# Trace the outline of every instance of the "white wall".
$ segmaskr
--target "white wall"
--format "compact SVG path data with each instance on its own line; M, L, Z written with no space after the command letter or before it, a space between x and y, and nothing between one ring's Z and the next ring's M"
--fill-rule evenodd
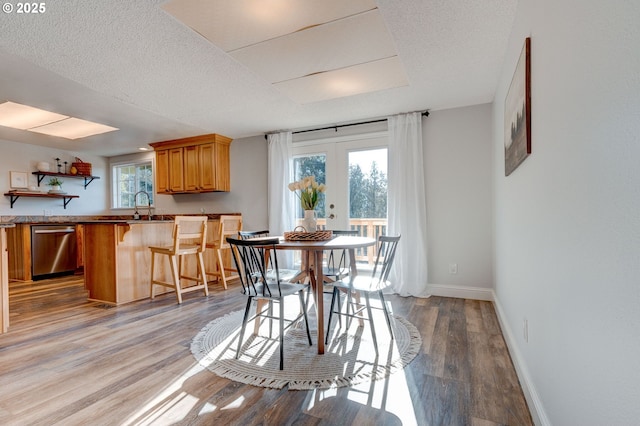
M640 1L595 1L521 0L494 104L495 273L498 311L534 415L540 424L569 425L636 425L640 420L640 194L640 47ZM532 36L532 153L509 178L504 176L503 132L504 98L526 36ZM523 319L529 320L529 342L523 338Z
M81 196L70 201L66 209L63 208L63 199L35 198L20 197L11 209L9 197L1 197L0 202L0 216L42 216L45 209L50 210L52 215L83 215L106 214L108 206L108 192L107 164L105 158L86 155L79 152L68 152L29 144L0 140L0 187L5 194L10 188L10 171L27 172L30 185L37 185L37 177L31 173L37 170L36 164L41 161L46 161L50 163L51 171L57 171L55 158L60 158L62 163L67 160L69 169L76 156L80 157L83 161L92 163L92 174L101 178L95 180L84 190L84 179L64 178L62 189L70 194ZM44 177L39 189L44 192L50 189L46 184L48 178Z
M491 104L431 112L429 117L423 120L423 129L426 176L427 202L429 284L432 294L490 299L493 285L492 196L492 151ZM450 263L457 264L458 274L449 274Z

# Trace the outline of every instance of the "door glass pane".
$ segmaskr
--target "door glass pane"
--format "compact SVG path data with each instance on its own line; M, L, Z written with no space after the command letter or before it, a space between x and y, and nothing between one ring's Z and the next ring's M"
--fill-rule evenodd
M293 161L294 171L294 178L297 181L307 176L314 176L318 184L326 184L326 154L314 154L316 155L311 155L295 157ZM325 196L321 196L315 210L316 210L318 218L325 218ZM303 210L299 201L296 206L296 218L301 219L304 215ZM318 225L324 224L324 221L319 221Z
M349 229L357 230L359 235L375 238L381 235L386 235L387 227L387 148L356 151L350 151L348 156L349 178ZM376 247L365 248L357 251L356 256L359 263L373 264Z

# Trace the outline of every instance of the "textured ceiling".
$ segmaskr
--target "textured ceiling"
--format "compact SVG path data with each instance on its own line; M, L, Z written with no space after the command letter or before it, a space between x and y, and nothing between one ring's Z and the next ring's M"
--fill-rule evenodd
M44 145L61 149L109 156L131 152L150 142L215 132L235 139L281 129L300 129L370 119L402 112L427 109L433 110L492 102L516 7L516 0L443 1L439 0L376 0L376 5L393 41L408 84L375 92L307 103L292 100L285 89L275 87L265 78L195 32L162 9L164 0L149 0L96 2L68 1L47 2L47 11L39 15L0 15L0 101L9 100L116 127L122 130L73 141L0 127L0 139ZM266 70L278 64L264 64Z
M408 85L401 62L384 21L374 1L369 0L356 9L357 2L345 2L341 0L239 0L173 0L163 8L182 22L228 53L266 81L272 84L295 102L303 104ZM279 12L264 15L274 9ZM217 27L215 21L221 21Z

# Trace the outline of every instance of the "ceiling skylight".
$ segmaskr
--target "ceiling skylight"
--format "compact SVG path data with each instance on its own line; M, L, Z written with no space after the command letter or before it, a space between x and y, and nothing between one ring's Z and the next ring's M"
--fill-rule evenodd
M117 128L93 122L55 113L26 105L10 102L0 103L0 125L7 127L60 137L68 139L77 139L108 132L118 130Z
M24 130L62 120L69 117L63 115L24 105L12 102L0 103L0 125L17 129Z

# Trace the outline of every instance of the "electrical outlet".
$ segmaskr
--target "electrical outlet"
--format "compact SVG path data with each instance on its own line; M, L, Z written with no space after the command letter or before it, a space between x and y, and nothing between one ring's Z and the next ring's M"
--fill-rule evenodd
M452 274L457 274L458 270L458 265L455 263L450 263L449 266L449 273Z
M525 317L523 320L523 333L524 341L528 343L528 336L529 332L528 327L528 321Z
M44 216L52 216L52 211L50 210L45 209L43 212Z
M203 214L205 214L205 208L203 207L200 208L200 213Z

